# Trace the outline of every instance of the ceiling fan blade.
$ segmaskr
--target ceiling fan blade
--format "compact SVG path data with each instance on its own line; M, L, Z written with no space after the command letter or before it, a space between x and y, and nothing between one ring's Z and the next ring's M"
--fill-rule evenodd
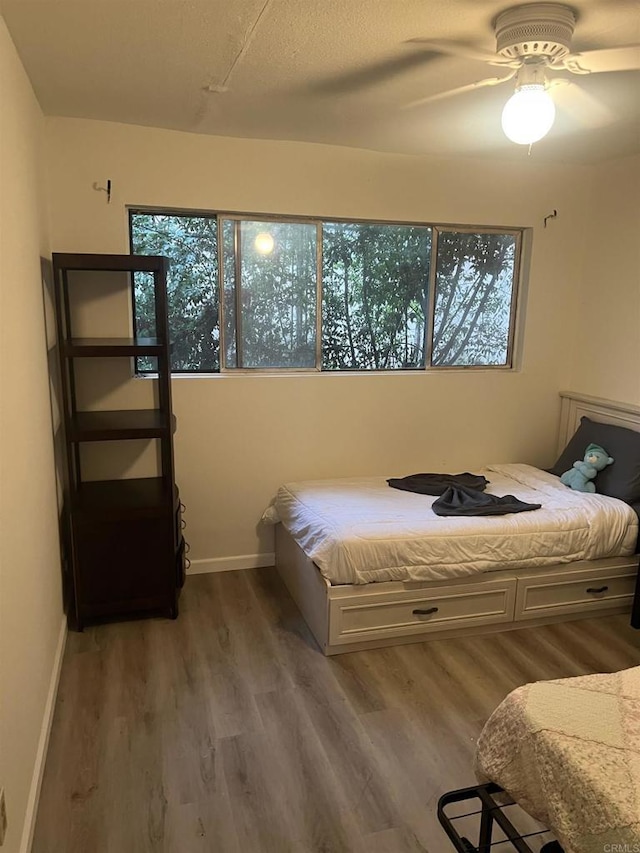
M582 52L565 56L556 67L566 69L575 74L582 74L636 70L640 70L640 45L629 45L629 46Z
M503 77L486 78L466 85L425 97L409 103L403 106L403 109L411 109L425 104L434 102L482 88L495 86L512 79L516 73L514 69L513 73Z
M603 102L589 93L577 83L564 79L556 79L550 84L549 88L554 101L558 107L582 126L593 128L605 126L615 121L616 117L613 111Z
M487 63L494 65L501 66L514 67L514 61L502 58L494 52L487 51L479 49L467 44L445 40L418 38L409 39L407 43L423 45L426 49L434 52Z

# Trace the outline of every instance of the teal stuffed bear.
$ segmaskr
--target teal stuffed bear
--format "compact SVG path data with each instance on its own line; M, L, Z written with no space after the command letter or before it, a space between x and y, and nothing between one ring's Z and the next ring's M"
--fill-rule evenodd
M575 461L572 468L561 475L561 482L565 485L574 490L594 493L596 490L595 485L592 481L596 476L598 472L614 462L614 461L600 445L591 444L587 447L583 461Z

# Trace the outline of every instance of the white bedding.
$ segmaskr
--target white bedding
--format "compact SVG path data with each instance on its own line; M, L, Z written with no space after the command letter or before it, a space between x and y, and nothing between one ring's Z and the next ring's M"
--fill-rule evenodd
M609 497L572 491L560 483L560 478L524 464L500 464L478 471L491 482L485 491L498 495L512 494L524 502L543 504L540 510L490 517L438 517L430 510L435 497L389 488L385 478L353 478L284 484L262 518L268 523L281 522L308 556L332 584L354 584L399 580L439 580L499 569L539 567L561 563L632 554L638 535L638 517L626 503Z

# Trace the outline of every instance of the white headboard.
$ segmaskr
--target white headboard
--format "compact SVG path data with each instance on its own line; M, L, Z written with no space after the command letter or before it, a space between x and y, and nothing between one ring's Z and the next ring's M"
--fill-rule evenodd
M568 392L561 392L561 415L558 442L558 453L559 455L580 424L580 419L585 415L595 421L613 424L635 430L640 432L640 406L613 401L606 399Z

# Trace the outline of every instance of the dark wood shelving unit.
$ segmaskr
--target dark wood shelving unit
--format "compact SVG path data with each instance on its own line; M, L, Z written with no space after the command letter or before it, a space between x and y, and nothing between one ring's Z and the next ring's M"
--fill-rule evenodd
M138 356L157 356L162 353L163 343L156 338L142 338L127 337L123 338L73 338L64 342L64 352L66 356L89 357Z
M75 511L88 513L97 512L114 514L136 512L151 515L161 513L172 498L163 477L149 478L122 479L103 481L89 481L81 485L75 492L73 498L73 507Z
M172 412L166 290L167 259L155 256L53 253L53 264L66 476L64 481L63 536L67 543L67 584L68 618L71 628L81 630L88 622L155 614L177 617L179 591L185 576L185 556L180 499L174 477L173 439L176 423ZM155 337L137 337L135 333L119 337L84 337L74 335L76 299L90 306L97 272L116 274L114 289L123 288L128 299L136 272L152 273L155 305ZM156 402L152 408L88 410L78 409L77 366L78 359L127 359L133 368L133 360L140 355L157 359ZM129 441L159 441L158 470L154 476L97 480L86 477L81 447L86 443Z
M168 432L173 432L173 421L167 422L162 410L148 409L141 410L93 411L77 412L70 419L70 437L75 441L94 441L127 440L159 438L166 438Z

